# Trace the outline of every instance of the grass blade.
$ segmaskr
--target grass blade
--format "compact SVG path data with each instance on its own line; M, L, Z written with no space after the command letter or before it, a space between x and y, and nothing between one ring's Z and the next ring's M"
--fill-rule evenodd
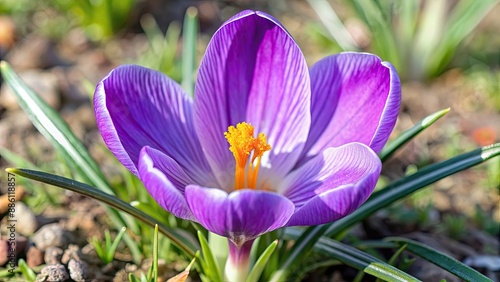
M204 236L199 230L197 233L201 248L204 261L206 262L207 269L204 269L204 273L214 281L223 281L222 277L218 263L211 250L209 246L208 242Z
M413 52L410 60L409 77L413 79L420 79L424 77L426 66L430 59L429 59L435 51L436 47L441 41L446 30L444 27L446 18L448 2L446 1L426 1L422 3L422 10L419 19L417 31L414 38L413 45Z
M166 282L185 282L189 274L191 268L194 264L196 260L197 256L195 256L191 261L187 267L186 266L185 270L173 277L167 280ZM199 252L198 250L197 255ZM204 281L203 278L202 281ZM156 281L158 280L153 280Z
M122 227L121 229L115 238L115 239L112 243L107 250L108 254L107 255L109 259L110 257L110 262L114 257L114 255L118 246L118 245L126 230L126 227ZM108 241L111 242L111 239Z
M360 48L352 37L351 35L339 18L328 1L324 0L308 0L308 2L317 14L319 18L330 35L338 44L344 51L358 51Z
M246 280L246 282L257 282L268 262L275 249L278 244L278 240L275 240L267 247L258 259L254 265L251 271Z
M153 276L154 280L152 281L158 281L158 261L159 257L158 250L158 224L155 224L154 235L153 254Z
M197 247L193 240L189 240L186 233L181 233L177 230L167 227L161 223L157 222L153 217L133 207L127 203L113 196L103 192L89 185L59 176L50 174L43 172L24 169L8 168L6 171L34 180L73 191L92 198L109 205L128 214L141 221L153 227L157 224L159 225L159 230L175 244L180 249L189 257L193 257L198 246Z
M500 1L496 0L483 0L481 1L459 1L451 13L451 15L446 24L444 36L440 39L439 43L432 53L428 61L426 72L427 76L435 75L442 71L453 57L454 52L462 41L466 38L485 16L487 12L491 10Z
M421 281L416 278L384 262L377 262L373 256L373 260L358 258L352 255L362 251L354 249L348 249L350 246L337 243L341 246L331 246L324 244L318 244L315 249L320 252L335 258L344 263L357 269L381 279L385 281L392 281L396 282L405 281Z
M24 259L19 259L18 264L22 274L25 279L29 282L36 281L36 275L34 271L29 267Z
M397 70L402 69L402 65L400 51L398 47L393 33L391 29L391 24L388 18L384 15L387 11L383 10L375 1L369 0L355 0L350 3L352 3L356 12L369 28L372 36L372 46L376 54L380 56L383 60L391 62Z
M193 97L194 91L194 79L196 59L196 53L198 30L198 21L197 17L198 13L197 9L194 7L189 7L186 12L184 20L183 31L183 39L182 62L182 86L183 88L189 96Z
M416 124L416 125L400 134L397 138L387 144L382 150L379 154L379 156L382 162L388 159L395 151L408 142L421 132L430 126L435 122L445 115L450 111L450 108L447 108L434 113L426 117Z
M290 251L287 255L285 260L273 276L271 280L272 282L276 282L286 280L290 270L296 265L300 263L304 259L305 255L309 252L317 241L321 238L328 228L328 225L319 225L317 226L312 226L308 228L297 238L295 243Z
M8 149L4 147L0 147L0 156L5 159L8 163L15 164L16 166L32 168L36 168L36 165L19 155Z
M421 243L414 241L410 239L399 237L389 237L384 239L385 241L394 242L401 246L406 245L406 249L411 252L431 262L453 274L466 281L487 282L492 282L492 280L477 271L473 269L453 258L447 255L425 245Z
M112 193L112 190L106 182L102 173L97 165L88 152L88 151L73 133L66 122L48 105L21 80L14 72L7 62L3 61L0 64L0 70L5 81L11 88L16 96L20 106L27 115L34 125L40 132L46 138L55 146L58 151L66 153L64 155L69 159L69 163L76 169L81 171L83 176L101 189L107 193Z
M421 281L416 278L400 270L369 254L348 245L339 242L332 239L323 237L314 245L314 250L318 252L332 257L350 266L363 271L366 273L382 279L386 281ZM300 235L300 230L293 228L288 228L285 232L285 236L288 239L297 239Z
M224 273L224 269L223 268L227 259L229 251L229 248L227 238L211 232L208 232L207 240L208 240L209 247L211 250L218 264L220 273Z

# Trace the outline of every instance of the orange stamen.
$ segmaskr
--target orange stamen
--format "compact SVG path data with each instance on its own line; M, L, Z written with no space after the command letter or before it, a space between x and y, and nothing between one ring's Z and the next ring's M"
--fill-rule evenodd
M271 149L271 147L267 142L267 138L263 133L259 133L256 138L254 136L254 126L245 122L237 123L236 127L232 126L229 126L228 131L224 133L224 135L230 145L229 149L233 154L236 163L235 176L235 182L234 186L235 190L246 188L256 189L256 187L261 158L263 154ZM245 173L245 169L249 161L249 163L246 176ZM257 164L253 164L257 158ZM250 153L252 153L252 157L250 159Z

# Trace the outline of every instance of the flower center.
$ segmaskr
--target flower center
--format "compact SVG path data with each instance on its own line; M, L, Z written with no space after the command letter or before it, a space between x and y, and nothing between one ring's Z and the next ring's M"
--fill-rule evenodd
M271 147L267 142L267 137L262 133L260 133L254 138L254 128L250 123L242 122L235 126L229 126L227 132L224 132L224 135L230 145L229 149L233 154L236 162L235 177L235 182L234 186L235 190L246 188L250 188L255 189L256 187L258 172L262 155L267 151L271 149ZM246 168L248 162L248 170Z

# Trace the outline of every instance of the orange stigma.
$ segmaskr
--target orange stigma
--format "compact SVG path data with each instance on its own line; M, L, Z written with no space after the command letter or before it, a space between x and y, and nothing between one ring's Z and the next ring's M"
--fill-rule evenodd
M242 122L235 126L229 126L228 130L224 134L230 146L229 149L233 154L236 162L235 177L235 182L234 186L235 190L246 188L250 188L255 189L256 187L258 172L262 155L272 147L267 142L267 137L262 133L260 133L254 138L254 128L250 123ZM246 169L247 163L249 162L247 172ZM250 159L251 152L252 154Z

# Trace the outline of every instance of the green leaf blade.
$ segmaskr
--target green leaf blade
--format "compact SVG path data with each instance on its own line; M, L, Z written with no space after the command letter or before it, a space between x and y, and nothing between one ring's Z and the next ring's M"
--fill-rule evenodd
M492 280L475 270L469 267L455 259L447 255L421 243L406 238L400 237L388 237L383 240L390 242L395 242L401 246L406 245L406 249L411 252L431 262L464 280L468 281L485 282L492 282Z
M183 41L182 64L182 87L191 98L194 94L194 79L196 60L196 53L198 30L198 10L194 7L189 7L186 12L184 21L183 30Z
M266 265L277 246L278 244L278 240L275 240L268 246L257 260L249 274L246 280L246 282L257 282L263 271L266 266Z
M29 267L24 259L19 259L18 264L22 274L23 274L23 277L29 282L36 281L36 275L34 271Z
M421 281L416 278L396 268L369 254L350 246L329 238L322 237L314 246L314 250L318 252L332 257L350 266L381 279L388 281ZM285 233L285 237L292 239L298 238L300 234L299 230L292 228L288 228Z
M218 263L209 246L208 242L204 236L199 230L197 233L201 248L204 261L206 262L207 269L205 269L204 273L215 281L223 281L222 277Z
M108 251L108 258L112 261L114 257L115 253L119 243L123 236L126 230L126 227L122 227L112 243L109 247L107 251ZM111 238L110 241L111 243Z
M3 61L0 64L0 70L5 81L11 88L16 96L20 106L41 134L51 142L55 146L58 151L63 152L68 159L70 164L76 169L81 170L83 178L85 177L99 188L108 193L114 193L104 179L104 177L97 164L90 155L85 147L73 133L66 122L44 101L24 83L7 62Z
M9 168L6 171L34 180L76 192L92 198L111 206L116 209L120 210L153 227L157 224L159 225L159 230L166 236L189 257L193 257L198 246L191 240L186 237L187 233L181 233L181 230L170 228L158 222L151 216L137 209L125 202L115 197L97 189L87 184L59 176L43 172L25 169Z
M426 69L425 70L427 75L430 76L436 75L443 71L448 64L452 59L454 54L460 45L481 21L489 11L497 5L499 1L497 0L484 0L480 1L458 1L457 5L453 8L444 28L446 31L443 35L438 44L432 51L431 55L427 61Z
M380 159L383 161L387 160L395 151L408 142L421 132L430 126L435 122L445 115L450 111L450 108L447 108L434 113L426 117L419 122L411 128L405 131L395 139L387 144L382 150L379 154Z

